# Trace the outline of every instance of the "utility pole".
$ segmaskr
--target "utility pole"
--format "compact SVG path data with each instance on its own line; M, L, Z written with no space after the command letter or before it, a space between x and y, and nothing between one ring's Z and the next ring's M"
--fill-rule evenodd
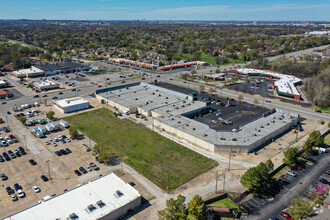
M49 164L50 160L46 160L48 161L44 161L47 163L48 171L48 175L50 180L51 180L50 171L50 169Z
M123 161L121 159L121 171L122 177L124 173L123 172Z
M26 151L29 149L27 149L26 140L26 135L23 135L24 141L24 143Z
M225 172L223 175L224 179L223 186L223 194L225 191Z
M296 130L296 143L298 140L298 130Z
M217 189L218 177L218 170L216 173L216 180L215 193L217 193Z
M228 168L228 172L230 172L231 159L232 153L232 146L230 150L229 161Z
M9 126L9 122L7 114L6 116L6 121L8 128Z

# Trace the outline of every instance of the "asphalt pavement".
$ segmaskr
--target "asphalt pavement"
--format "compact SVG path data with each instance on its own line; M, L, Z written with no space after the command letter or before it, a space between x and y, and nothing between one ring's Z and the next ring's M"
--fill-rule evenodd
M315 161L314 165L310 165L306 164L306 168L301 170L293 171L297 173L297 177L293 177L288 175L285 175L281 178L283 183L284 187L275 197L271 202L265 198L259 198L258 196L254 196L248 200L242 203L241 206L249 212L249 215L240 219L247 220L263 220L276 218L281 219L280 213L288 207L292 198L303 198L310 199L310 191L309 189L311 185L315 185L320 182L318 181L322 175L325 171L330 169L330 153L326 153L316 156L310 157Z

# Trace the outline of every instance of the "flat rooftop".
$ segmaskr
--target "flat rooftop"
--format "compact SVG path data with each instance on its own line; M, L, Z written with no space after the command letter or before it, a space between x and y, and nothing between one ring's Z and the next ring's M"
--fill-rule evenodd
M56 63L51 63L40 65L34 65L34 67L38 68L46 72L49 71L63 70L67 69L78 68L86 66L82 64L73 62L60 62Z
M89 103L88 101L80 97L73 97L75 98L61 99L63 100L54 101L52 102L58 105L59 106L63 107L67 107L81 104L88 103Z
M58 84L53 82L49 80L42 80L38 81L34 81L33 84L38 87L48 86L53 85L58 85Z
M140 193L127 183L126 183L113 173L111 173L84 184L64 193L54 197L48 200L44 199L41 203L35 205L5 218L7 220L15 220L38 219L48 220L63 219L69 219L70 214L74 213L81 219L99 219L108 214L135 200L140 198ZM91 205L94 206L96 210L90 211L87 207ZM100 201L105 205L101 207L96 204Z

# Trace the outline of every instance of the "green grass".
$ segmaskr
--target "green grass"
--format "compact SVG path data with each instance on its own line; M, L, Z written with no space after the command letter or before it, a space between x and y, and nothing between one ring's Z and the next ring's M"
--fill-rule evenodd
M105 152L114 153L119 156L122 160L164 190L170 191L178 187L184 183L216 166L217 162L207 158L166 138L128 119L119 119L113 116L112 112L103 108L71 116L65 118L70 124L88 136L98 144L106 147Z
M228 198L226 198L215 202L208 205L206 206L213 206L222 207L231 208L235 208L239 209L239 211L245 211L239 208L239 206L230 199Z
M320 108L321 111L325 113L330 113L330 106L326 107L324 107Z
M215 60L215 56L209 55L211 54L202 53L201 56L200 61L204 61L204 62L216 64ZM229 58L228 57L228 62L225 63L221 63L221 65L228 64L238 63L242 63L245 61ZM188 53L182 53L181 56L182 59L188 59L188 57L192 54Z
M328 145L330 145L330 134L328 134L324 139L324 143Z
M15 44L5 41L0 41L0 45L3 45L8 44L6 45L11 46Z

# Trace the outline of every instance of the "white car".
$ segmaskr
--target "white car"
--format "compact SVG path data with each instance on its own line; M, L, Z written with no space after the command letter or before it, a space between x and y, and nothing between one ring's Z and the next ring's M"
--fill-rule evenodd
M47 141L44 142L46 143L44 144L49 145L49 142Z
M87 152L91 151L90 150L90 148L86 146L84 146L83 149Z
M57 142L60 140L56 137L54 137L54 141Z
M92 171L92 168L91 167L87 165L86 168L88 171Z
M285 173L291 176L296 177L297 175L294 171L290 170L286 170L288 171L285 171Z
M10 196L13 201L19 200L18 199L15 194L11 194Z
M39 187L38 189L38 186L33 186L33 190L37 193L39 193L41 191Z
M18 190L17 191L18 197L21 198L25 197L25 193L20 189Z

